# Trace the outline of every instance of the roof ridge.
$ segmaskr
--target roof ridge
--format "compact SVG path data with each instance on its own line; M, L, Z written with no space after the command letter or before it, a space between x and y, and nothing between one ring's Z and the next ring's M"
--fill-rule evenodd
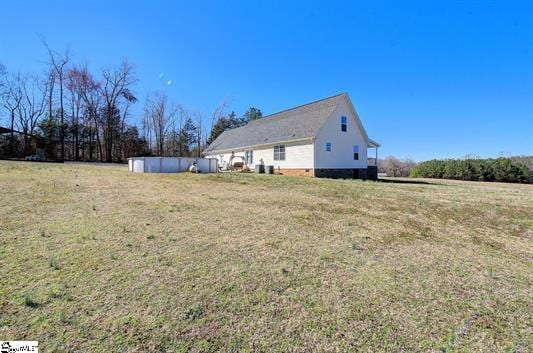
M237 128L226 130L213 141L205 151L210 152L220 150L240 148L247 146L256 146L281 142L286 141L288 137L299 139L314 137L321 128L340 102L348 97L347 93L343 92L332 96L320 99L268 115L264 117L247 123L247 124Z
M259 119L255 120L256 121L263 119L285 112L303 107L309 105L313 104L330 99L336 97L341 96L346 94L348 92L344 92L337 94L324 98L319 99L314 101L303 104L290 108L279 111L265 116Z

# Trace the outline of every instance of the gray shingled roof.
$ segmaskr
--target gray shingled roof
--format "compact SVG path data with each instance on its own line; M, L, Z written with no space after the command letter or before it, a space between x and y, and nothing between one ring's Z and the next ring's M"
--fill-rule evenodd
M325 123L335 109L338 103L345 95L344 93L313 102L273 114L251 122L244 126L238 128L225 131L214 140L208 147L205 152L234 149L246 147L315 137L320 129Z

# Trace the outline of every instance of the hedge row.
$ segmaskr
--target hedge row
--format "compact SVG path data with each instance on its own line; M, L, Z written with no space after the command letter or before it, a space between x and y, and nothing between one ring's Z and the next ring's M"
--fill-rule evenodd
M498 158L496 159L456 159L432 160L419 163L411 172L410 176L414 177L437 178L476 181L490 181L520 183L533 183L533 174L524 164L514 161L509 158Z

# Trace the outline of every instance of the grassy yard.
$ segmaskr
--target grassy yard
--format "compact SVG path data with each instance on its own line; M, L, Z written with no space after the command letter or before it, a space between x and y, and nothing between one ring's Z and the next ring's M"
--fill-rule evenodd
M533 350L533 185L431 181L424 183L392 183L255 175L128 174L127 167L72 164L51 164L0 162L0 339L39 340L42 352L361 352L525 352Z

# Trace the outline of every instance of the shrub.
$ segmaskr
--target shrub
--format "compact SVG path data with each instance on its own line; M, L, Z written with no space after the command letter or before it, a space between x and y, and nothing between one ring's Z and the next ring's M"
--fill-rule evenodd
M48 263L50 267L56 270L59 270L60 268L59 262L55 256L50 256L48 259Z
M31 293L27 292L24 296L24 304L25 306L34 308L39 306L39 303L36 301Z

